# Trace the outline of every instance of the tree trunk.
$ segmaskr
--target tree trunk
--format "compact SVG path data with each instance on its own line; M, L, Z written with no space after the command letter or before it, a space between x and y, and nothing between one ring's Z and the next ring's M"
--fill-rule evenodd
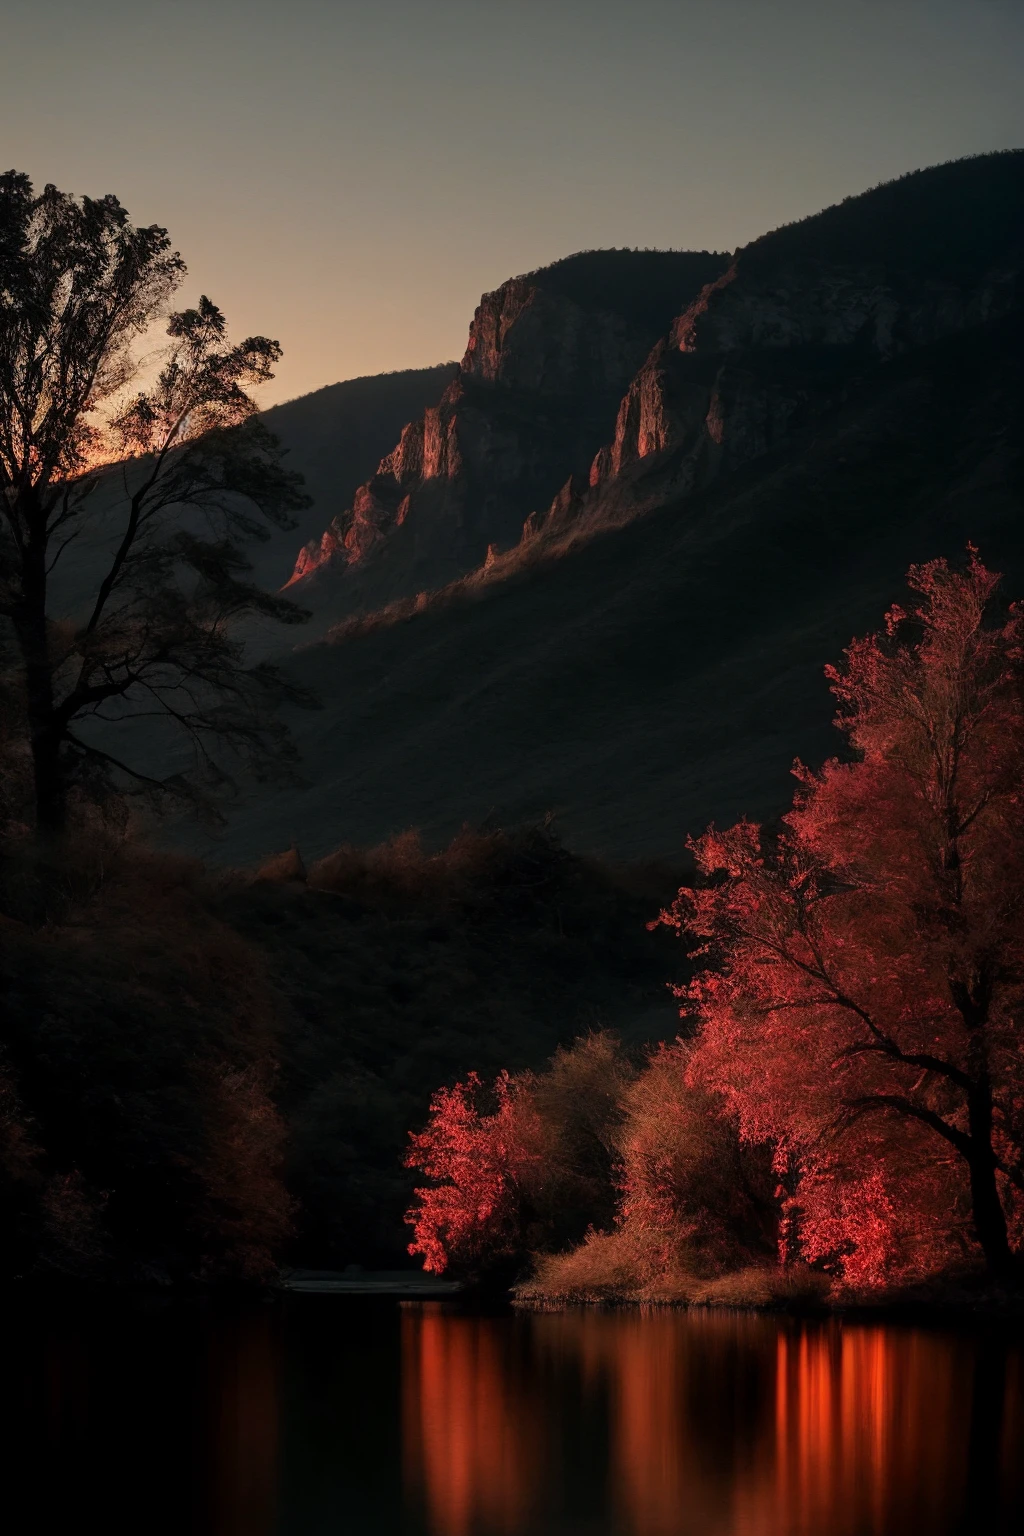
M992 1097L990 1084L985 1074L968 1092L969 1127L973 1150L968 1159L973 1216L976 1234L990 1272L995 1276L1004 1276L1014 1269L1014 1259L1009 1245L1006 1220L997 1185L995 1156L992 1147Z
M45 836L58 836L64 832L66 825L66 789L60 762L60 736L54 736L51 723L51 729L42 728L38 730L33 726L31 743L37 832Z
M66 819L66 787L61 769L60 755L63 733L56 715L53 678L46 611L47 587L45 544L31 543L25 553L22 566L23 594L21 610L15 617L15 628L25 672L26 705L33 769L36 827L42 835L59 835L64 831Z

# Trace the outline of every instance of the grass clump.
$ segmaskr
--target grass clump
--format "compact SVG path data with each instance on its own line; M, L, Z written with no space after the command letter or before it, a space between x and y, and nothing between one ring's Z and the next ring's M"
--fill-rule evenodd
M590 1232L582 1244L567 1253L538 1256L533 1275L514 1289L518 1303L535 1306L609 1302L654 1303L746 1309L785 1309L824 1305L833 1289L829 1277L802 1265L753 1264L722 1274L708 1274L706 1262L699 1253L688 1252L670 1233L636 1233L626 1227L607 1232Z

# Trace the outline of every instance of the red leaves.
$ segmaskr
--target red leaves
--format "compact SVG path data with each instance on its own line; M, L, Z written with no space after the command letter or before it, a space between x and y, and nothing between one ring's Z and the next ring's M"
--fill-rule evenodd
M953 572L941 560L910 570L917 609L890 608L884 632L853 642L829 676L855 760L795 769L799 788L780 832L769 836L749 821L691 842L701 881L660 914L706 967L678 991L693 1040L657 1054L632 1084L617 1085L623 1120L608 1143L619 1159L619 1227L670 1253L687 1248L687 1263L731 1264L765 1244L781 1205L780 1255L808 1259L861 1288L933 1272L981 1252L992 1272L1005 1272L1024 1233L1024 706L1021 687L1022 617L1015 608L1000 622L990 621L996 581L972 552L966 571ZM435 1096L430 1126L414 1140L409 1161L443 1183L417 1193L415 1250L433 1268L515 1250L523 1190L564 1190L549 1174L569 1110L540 1114L535 1080L498 1079L493 1110L479 1111L477 1078ZM750 1154L768 1149L781 1182L772 1202L767 1160Z
M406 1166L420 1168L436 1185L415 1190L417 1204L407 1218L413 1227L415 1239L409 1246L409 1254L423 1254L425 1270L442 1273L453 1260L465 1266L511 1248L515 1237L515 1202L508 1143L511 1109L510 1079L507 1073L500 1074L493 1087L496 1110L482 1115L479 1105L483 1090L478 1074L470 1072L465 1083L438 1090L432 1098L429 1123L423 1132L412 1135Z
M406 1218L416 1233L410 1252L423 1254L426 1268L437 1272L451 1266L476 1275L502 1261L523 1259L527 1250L558 1248L582 1236L590 1222L612 1219L614 1203L612 1169L622 1093L633 1074L610 1034L596 1033L578 1039L571 1048L558 1050L543 1073L499 1074L491 1089L485 1089L474 1072L453 1088L435 1093L426 1130L412 1137L406 1165L420 1169L436 1185L415 1190L416 1201Z
M1020 1136L1012 1130L1021 1096L1022 916L1024 833L1019 787L1024 776L1024 730L1018 672L1022 620L1014 611L1001 626L985 625L997 579L972 555L966 572L952 572L941 560L911 570L911 585L923 598L911 618L891 609L886 633L854 642L830 677L857 762L830 762L816 775L798 767L800 786L780 837L766 840L751 823L705 834L692 845L706 885L681 892L661 920L696 938L713 963L685 990L683 1011L701 1026L690 1079L722 1095L749 1140L770 1142L798 1160L803 1176L789 1204L798 1215L804 1251L862 1284L935 1266L978 1237L991 1264L1000 1250L999 1217L986 1226L977 1209L978 1177L998 1183L1004 1216L1010 1211L1009 1186L995 1167L1020 1165ZM976 1197L972 1234L968 1182Z

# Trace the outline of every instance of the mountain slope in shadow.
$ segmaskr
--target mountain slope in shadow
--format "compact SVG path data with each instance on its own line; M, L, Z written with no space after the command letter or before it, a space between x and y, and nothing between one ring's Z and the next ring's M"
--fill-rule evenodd
M294 719L307 783L233 808L225 834L206 850L218 861L245 862L295 839L313 856L343 841L372 843L413 825L438 842L464 822L512 823L555 813L563 837L575 847L621 857L673 854L708 821L776 815L790 799L792 758L817 762L838 748L822 668L857 633L878 624L912 561L959 554L971 538L991 565L1006 572L1009 595L1024 593L1022 333L1015 320L877 364L842 407L773 454L624 526L538 555L498 581L461 587L405 618L377 620L293 655L288 666L325 701L323 711Z
M710 819L776 815L790 799L792 758L817 762L838 746L821 669L901 595L907 565L941 555L956 558L971 539L991 566L1006 569L1009 594L1024 594L1021 451L1024 284L1024 151L1012 151L918 171L753 242L698 291L640 364L583 482L570 478L546 515L528 517L521 540L433 592L411 590L376 613L358 612L286 660L295 678L320 693L324 710L294 719L306 784L235 805L216 857L244 861L297 839L310 854L418 826L429 840L445 840L464 821L510 824L554 813L573 847L620 857L673 854ZM457 384L480 366L500 398L506 373L530 379L538 413L551 380L593 380L594 358L614 359L604 384L625 360L614 327L597 323L599 344L512 282L498 304L481 307ZM484 455L473 473L413 479L404 517L381 526L368 554L397 550L413 527L439 570L454 546L436 498L468 515L511 484ZM354 573L347 556L319 573L343 591ZM458 439L464 425L460 398L448 422Z

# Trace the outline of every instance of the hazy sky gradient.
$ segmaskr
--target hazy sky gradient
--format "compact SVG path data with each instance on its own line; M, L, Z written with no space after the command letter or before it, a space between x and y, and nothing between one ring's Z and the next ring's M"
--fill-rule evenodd
M225 309L236 332L259 330L282 340L286 356L267 400L288 398L333 380L458 357L478 294L506 278L582 248L627 245L727 249L902 171L967 154L1024 144L1024 3L1019 0L512 0L180 0L4 0L0 88L3 162L72 191L117 192L137 221L165 223L191 268L187 298L204 290Z

